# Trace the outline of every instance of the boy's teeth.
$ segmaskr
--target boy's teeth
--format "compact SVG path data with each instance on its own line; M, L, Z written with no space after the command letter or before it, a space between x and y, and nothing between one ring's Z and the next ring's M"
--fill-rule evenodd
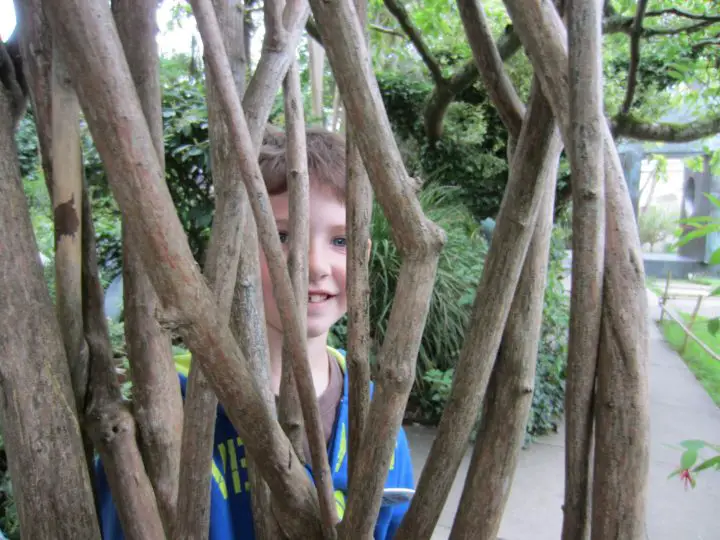
M311 303L321 302L326 300L328 297L328 295L309 295L308 300Z

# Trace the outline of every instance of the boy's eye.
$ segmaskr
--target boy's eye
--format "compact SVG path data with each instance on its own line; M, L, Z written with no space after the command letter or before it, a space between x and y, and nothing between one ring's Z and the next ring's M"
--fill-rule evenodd
M279 238L281 243L284 244L288 242L289 236L286 232L281 232L283 231L279 232Z
M347 242L346 237L338 237L333 239L333 245L337 247L346 247Z

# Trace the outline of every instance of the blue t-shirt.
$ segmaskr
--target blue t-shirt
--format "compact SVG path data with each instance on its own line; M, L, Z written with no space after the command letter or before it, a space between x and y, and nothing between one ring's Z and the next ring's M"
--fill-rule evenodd
M244 445L220 404L216 420L211 480L210 540L254 539L254 530L249 489L250 489ZM347 460L348 392L349 384L343 351L329 349L345 372L343 394L337 410L334 432L328 445L328 456L331 470L338 516L343 519L348 483ZM102 536L105 540L124 540L119 518L111 497L106 475L99 461L96 469L96 483L98 496ZM414 488L411 458L405 432L401 429L398 436L385 487ZM392 539L409 505L381 506L373 537L377 540ZM184 397L190 362L190 354L175 357L181 386Z

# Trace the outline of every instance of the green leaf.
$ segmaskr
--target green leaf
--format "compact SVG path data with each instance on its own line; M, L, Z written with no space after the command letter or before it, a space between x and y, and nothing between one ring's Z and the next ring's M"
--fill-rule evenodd
M681 446L689 450L693 450L698 451L706 446L706 442L702 440L685 440L680 443Z
M711 292L710 292L709 296L720 296L720 286L719 286L716 288Z
M720 468L720 456L716 456L701 463L693 469L693 472L699 472L711 468Z
M709 333L713 335L715 337L720 329L720 317L715 317L717 318L710 319L708 322L708 329Z
M686 450L681 457L681 467L684 469L690 469L694 465L697 460L698 452L696 448Z
M714 251L709 260L709 264L711 265L715 265L720 264L720 248L719 248Z

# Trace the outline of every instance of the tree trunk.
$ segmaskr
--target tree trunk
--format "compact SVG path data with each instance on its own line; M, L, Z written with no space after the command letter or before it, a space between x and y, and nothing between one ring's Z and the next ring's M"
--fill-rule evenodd
M139 432L139 444L145 466L154 489L166 534L170 535L175 519L175 506L177 502L181 436L183 427L182 401L171 349L170 336L161 327L155 317L160 305L150 280L143 268L136 244L124 221L123 226L123 286L125 333L133 387L133 410ZM160 166L164 171L164 142L156 31L156 0L133 2L126 0L112 0L112 6L114 17L145 117L149 127Z
M67 360L58 322L45 284L21 181L14 134L18 111L25 110L21 103L10 104L9 92L0 84L0 179L0 230L6 231L0 244L0 320L7 321L0 342L0 410L4 441L23 538L100 538L90 480L88 473ZM0 60L1 80L15 76L10 67ZM4 46L0 44L0 54L5 54Z

